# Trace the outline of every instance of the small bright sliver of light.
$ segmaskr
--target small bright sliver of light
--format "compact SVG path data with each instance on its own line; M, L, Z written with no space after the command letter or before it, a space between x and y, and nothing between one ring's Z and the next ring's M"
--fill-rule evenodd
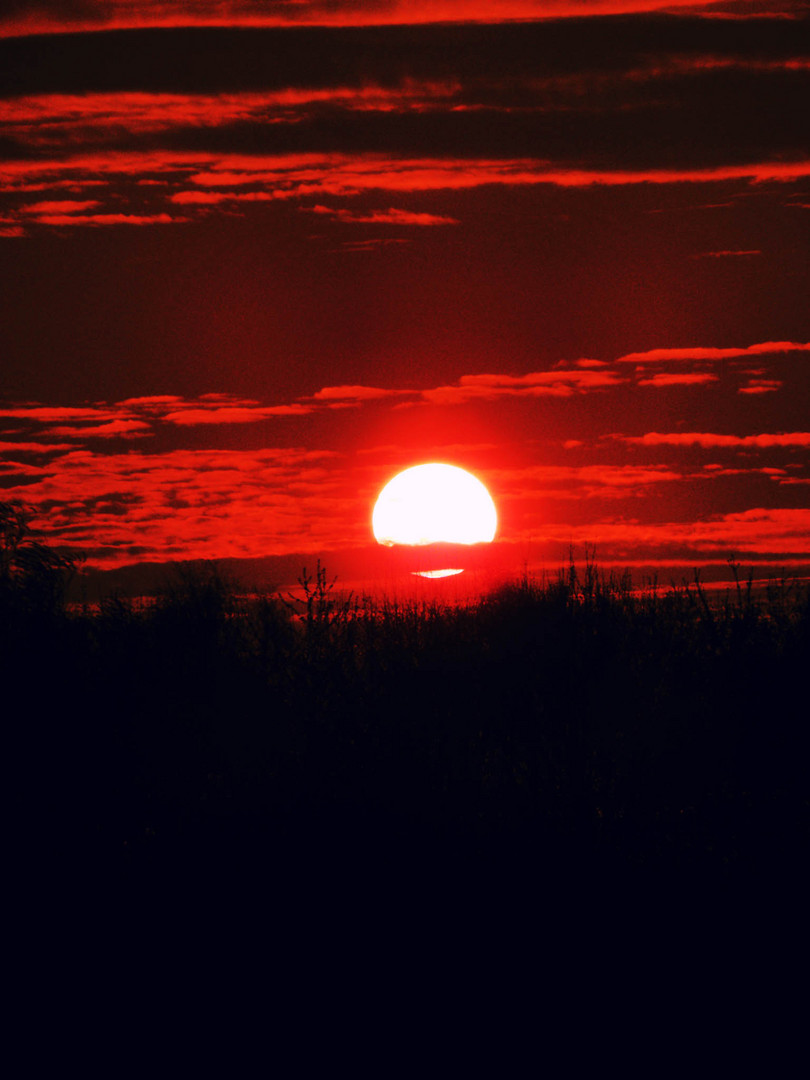
M482 482L465 470L453 465L430 463L408 468L398 474L383 488L373 509L372 524L374 536L380 544L391 546L399 544L420 546L437 543L471 544L492 542L497 528L497 514L494 502Z
M464 568L449 568L443 569L420 571L410 571L415 576L433 579L443 578L460 574L464 572Z

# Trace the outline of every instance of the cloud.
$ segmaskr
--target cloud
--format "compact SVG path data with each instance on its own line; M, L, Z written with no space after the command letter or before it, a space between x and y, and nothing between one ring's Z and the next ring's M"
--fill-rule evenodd
M117 419L104 424L81 426L65 426L49 428L42 433L48 435L73 436L83 438L113 438L117 437L130 438L141 437L152 433L151 424L140 420Z
M320 552L368 542L368 510L381 479L411 460L407 446L373 447L374 460L352 465L333 448L191 449L165 449L165 439L189 439L196 424L241 425L275 416L379 402L424 401L425 390L403 390L359 384L329 385L303 401L275 406L219 392L186 399L172 394L142 395L122 402L56 407L33 403L2 408L0 414L20 425L20 439L2 442L5 497L22 497L36 509L51 542L86 548L91 564L111 566L148 559L254 557L298 551ZM716 463L692 467L591 460L573 465L553 462L503 468L503 446L491 443L454 445L422 446L421 452L459 457L475 465L495 494L509 526L509 543L599 543L600 553L622 561L726 558L729 551L792 559L806 549L807 514L772 508L681 523L597 517L600 511L618 502L642 517L665 505L666 490L690 491L695 483L737 484L747 477L762 477L770 491L798 495L807 478L800 467L730 469ZM532 396L560 384L587 391L590 379L612 375L602 367L576 367L519 375L491 373L461 377L446 400L456 401L460 392L498 403L504 394ZM810 447L810 431L740 436L700 432L611 437L615 443L754 450ZM114 438L149 431L162 436L148 444L116 448ZM565 445L584 455L588 444L573 437ZM69 433L67 439L49 445L44 434ZM90 441L94 435L106 436L104 451Z
M532 529L531 540L538 544L553 542L562 548L572 545L597 545L598 560L605 566L604 554L608 553L608 562L677 565L695 565L703 561L725 563L731 557L742 557L754 561L776 561L782 565L807 562L807 537L810 532L810 510L794 508L757 508L716 515L701 520L650 522L610 518L581 525L560 525L541 521Z
M548 185L566 189L708 183L751 185L800 179L810 175L802 118L791 104L805 95L810 59L794 24L783 18L735 19L733 33L692 2L689 18L644 14L657 6L652 0L596 0L584 13L581 0L486 4L376 3L234 2L201 5L114 0L67 6L66 34L0 39L0 105L6 194L43 191L37 211L14 204L1 231L18 237L23 229L156 224L185 221L172 211L183 206L192 217L285 199L312 200L315 214L329 199L362 197L376 206L340 207L328 212L337 223L400 226L452 225L460 218L431 208L397 205L401 195L500 186ZM44 14L59 28L56 5L16 5L17 28L31 34ZM756 249L716 248L693 257L712 258L752 255ZM73 186L75 199L47 209L63 185ZM104 206L89 188L101 182L114 200ZM520 23L508 22L510 9L533 13ZM143 28L137 33L99 32L122 25ZM608 17L617 11L637 13L627 20ZM193 27L207 22L220 27L210 32Z
M215 206L228 202L271 202L281 197L279 193L271 191L243 192L223 192L184 190L169 196L169 201L176 204L183 205Z
M118 407L114 405L68 406L45 406L32 403L27 405L19 405L8 408L0 408L0 417L5 417L50 423L66 420L75 421L95 421L118 418Z
M685 473L660 465L640 466L609 464L594 464L581 466L559 465L537 465L511 470L491 470L492 474L505 489L510 490L510 498L537 498L539 494L565 498L626 497L638 494L640 489L656 483L683 481ZM555 485L561 485L559 492L554 490Z
M394 389L363 385L326 386L313 394L311 400L328 406L354 404L391 398L409 399L397 407L409 407L417 404L450 405L461 404L475 400L495 400L502 397L569 397L575 394L617 386L621 380L614 374L597 370L568 369L530 373L518 376L509 374L474 374L461 376L456 384L427 388L402 388Z
M376 400L411 393L413 391L388 389L364 385L340 385L322 388L313 395L313 400L330 402L335 401L349 401L358 403L364 401Z
M61 214L76 213L97 207L102 204L96 200L49 200L22 206L22 212L39 216L53 214Z
M456 385L442 386L421 391L420 396L423 401L436 404L454 404L474 400L490 400L506 396L541 397L545 396L566 397L593 390L602 390L617 386L621 380L616 374L599 370L573 368L565 370L558 369L542 372L533 372L519 376L487 373L461 376Z
M547 161L529 158L513 159L387 158L383 155L365 153L351 156L340 154L260 157L230 156L213 163L213 168L194 174L190 180L203 187L234 186L251 184L284 185L303 193L319 191L339 195L352 195L372 190L405 191L462 190L488 184L517 186L546 184L566 188L602 186L628 186L645 184L704 183L738 180L760 183L770 180L787 181L810 176L810 159L790 162L768 161L704 168L612 169L556 168Z
M480 23L573 18L654 12L661 8L660 0L590 0L585 12L579 0L498 0L497 7L488 0L362 0L294 0L230 0L226 3L191 4L186 0L130 0L125 4L100 0L9 0L0 23L0 36L85 31L103 29L140 29L145 27L210 26L271 27L298 25L344 27L460 22ZM667 10L693 10L700 14L707 6L699 0L668 0ZM733 0L728 6L737 17L760 13L759 6L743 0ZM794 11L787 0L773 5L775 10Z
M810 432L775 433L741 436L703 432L681 432L669 433L649 432L642 436L610 436L625 442L648 446L668 445L673 446L700 446L706 448L737 448L806 447L810 446Z
M236 124L286 122L298 122L312 107L327 106L347 111L435 110L453 99L461 90L458 81L408 80L396 85L310 86L235 92L174 94L140 91L33 94L0 101L0 123L17 143L31 147L70 147L87 143L117 142L123 130L130 135L153 135L177 129L214 129Z
M755 378L751 378L745 386L738 388L738 393L752 395L769 393L777 391L782 388L783 384L780 380L775 379Z
M327 216L344 223L390 224L400 226L423 226L456 225L460 223L457 219L451 217L392 208L387 210L365 211L353 211L346 209L337 209L319 205L301 208L305 211Z
M516 187L547 185L566 189L692 183L789 181L810 177L810 159L701 168L596 169L556 167L548 161L526 158L393 157L378 153L228 154L155 149L148 152L110 150L46 158L11 160L0 164L0 188L9 198L31 189L56 190L68 184L81 194L86 183L96 189L101 179L115 189L117 204L105 212L53 211L32 213L22 206L5 214L10 229L21 225L53 227L152 225L186 222L197 207L202 214L221 204L247 205L313 197L368 198L379 192L398 195L471 190L489 185ZM459 219L414 209L373 210L342 208L328 211L334 219L346 223L402 225L450 225ZM131 180L164 180L166 184L138 185L137 204L131 201ZM185 215L177 216L176 207L183 207ZM43 198L40 205L58 201Z
M166 413L161 418L167 423L188 426L206 424L236 424L253 423L273 417L284 416L296 416L305 415L313 410L310 406L295 403L275 406L228 406L204 408L191 408Z
M74 449L74 443L42 443L34 441L0 441L0 452L4 453L27 454L52 454Z
M362 240L346 241L340 242L340 250L346 252L359 252L370 251L394 245L408 245L410 241L404 238L380 237Z
M660 372L648 377L639 379L638 384L643 386L666 387L684 385L702 385L719 381L719 377L714 374L697 372L689 373L667 372Z
M305 415L313 411L314 405L299 402L270 405L225 394L206 394L191 400L174 395L150 395L130 398L118 403L102 403L89 406L43 406L35 403L0 409L0 417L11 418L42 427L41 433L80 438L95 437L110 438L142 435L153 431L154 422L183 427L211 424L247 424L278 417Z
M696 259L707 258L749 257L752 256L760 256L763 254L761 250L753 249L751 250L724 250L704 252L691 256Z
M616 363L623 364L643 364L678 361L719 361L749 356L772 355L794 352L810 352L810 343L800 343L788 341L768 341L744 347L728 347L724 348L710 347L657 348L641 352L628 353L617 358Z
M37 219L37 224L53 226L110 226L117 225L140 226L159 224L170 224L187 220L183 218L173 217L165 213L149 215L115 213L90 215L78 214L41 214Z
M175 395L148 395L128 398L120 402L120 406L125 408L129 407L143 409L154 409L160 411L166 406L172 406L180 403L184 400L179 396Z
M366 541L364 494L347 482L341 470L326 467L337 455L334 451L295 447L254 450L177 450L162 452L99 453L79 449L62 455L52 467L17 468L18 486L6 484L7 498L21 497L41 514L41 525L54 542L75 545L87 550L91 564L113 566L149 559L247 557L286 553L292 545L297 552Z

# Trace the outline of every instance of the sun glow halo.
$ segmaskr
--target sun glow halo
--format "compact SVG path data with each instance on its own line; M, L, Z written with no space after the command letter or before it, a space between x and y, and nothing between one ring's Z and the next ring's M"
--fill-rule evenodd
M497 513L494 503L485 486L474 475L459 467L447 464L429 463L408 468L398 474L381 491L373 510L372 526L375 539L382 545L412 545L421 546L436 543L474 544L491 542L497 529Z

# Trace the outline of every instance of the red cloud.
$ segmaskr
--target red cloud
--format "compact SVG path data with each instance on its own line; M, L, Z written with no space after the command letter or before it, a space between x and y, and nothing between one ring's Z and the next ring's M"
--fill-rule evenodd
M27 205L22 208L24 213L36 215L76 213L97 207L101 204L96 200L84 200L80 201L70 200L49 200Z
M458 82L411 81L392 87L372 85L316 88L293 88L213 94L181 94L133 92L28 95L0 102L0 121L14 136L15 140L39 147L81 145L91 132L97 141L103 134L111 139L124 130L134 134L152 134L178 127L216 127L253 120L265 123L296 118L309 106L325 103L351 111L432 110L446 105L460 89Z
M316 407L311 404L296 403L265 406L255 401L240 399L221 394L208 394L189 401L175 395L157 395L131 398L117 404L100 404L91 406L59 407L32 405L0 409L0 415L40 425L61 425L44 429L41 433L80 438L95 437L133 437L151 432L154 419L178 426L190 426L204 424L235 424L254 423L271 417L298 416L308 414Z
M38 224L54 226L94 226L127 225L140 226L158 224L167 224L187 220L182 218L173 218L167 214L163 213L152 215L141 215L115 213L111 214L98 214L94 215L48 214L40 215L36 220Z
M535 542L552 541L563 547L571 544L590 545L596 543L601 550L613 551L613 557L626 564L628 556L644 562L683 565L685 554L693 552L707 560L726 562L731 552L751 558L776 557L781 562L807 562L807 538L810 533L810 509L755 509L726 514L700 521L648 523L622 520L607 520L584 525L555 525L540 521L533 523L529 539Z
M608 388L618 385L621 381L615 374L596 370L574 369L563 370L558 368L552 371L530 373L520 376L504 374L489 374L463 375L456 386L443 386L421 391L420 395L423 400L431 403L452 404L475 399L492 399L503 396L521 396L536 397L545 396L568 397L575 393Z
M361 401L373 400L398 395L411 393L411 391L394 390L362 385L342 385L325 387L313 394L313 399L319 401L344 401L348 400Z
M170 202L182 205L216 205L226 202L266 202L273 201L280 197L277 192L221 192L188 190L178 192L170 196Z
M661 10L660 0L590 0L584 13L580 0L501 0L495 5L489 0L366 0L361 4L354 0L297 0L293 3L269 4L264 0L232 0L228 3L190 4L185 0L136 0L121 4L89 0L74 5L29 1L16 4L0 22L0 37L85 30L191 26L271 26L308 25L341 26L420 24L439 22L487 22L634 13ZM667 9L692 8L699 12L705 7L694 0L668 0ZM744 6L739 14L748 14Z
M205 409L193 408L166 413L162 418L165 422L186 426L206 424L254 423L273 416L303 415L312 411L311 406L296 404L265 407L224 406Z
M81 421L85 420L89 421L111 419L116 419L119 415L116 406L103 405L99 406L61 407L44 406L33 404L0 409L0 417L6 417L45 422L58 422L64 420Z
M623 441L636 444L652 446L662 445L683 446L697 445L703 447L757 448L780 447L801 447L810 446L810 432L802 432L767 434L740 436L700 432L666 433L651 432L637 437L625 436L615 436Z
M47 429L43 434L80 437L87 438L139 437L151 432L151 424L138 420L117 419L104 424L81 427L64 426Z
M810 343L799 343L787 341L770 341L743 347L717 348L711 347L661 348L627 354L618 358L615 362L640 364L670 361L717 361L739 357L783 353L799 351L810 351Z
M182 402L182 398L176 395L149 395L147 396L134 397L126 399L119 404L124 407L154 408L159 409L164 406L172 406L178 403Z
M691 256L696 259L705 258L719 258L749 256L758 256L762 255L762 251L753 249L751 250L725 250L705 252Z
M598 496L625 496L634 494L633 489L657 483L684 480L684 474L661 465L635 466L603 464L581 466L555 465L531 466L527 468L510 470L491 470L491 474L504 490L511 490L510 497L537 497L539 492L548 497L576 498ZM555 490L547 485L563 485L562 490Z
M719 381L719 377L715 374L698 372L690 373L682 373L660 372L646 378L638 379L639 385L661 387L683 385L698 385Z
M564 187L680 183L685 182L790 180L810 175L810 162L768 162L714 169L619 171L555 169L547 162L534 159L477 160L444 158L393 158L375 154L223 155L156 150L146 153L112 151L7 162L0 166L0 188L10 192L56 188L67 183L79 190L85 185L131 178L166 181L150 186L152 205L146 211L140 203L129 212L98 213L58 210L25 214L26 224L62 227L167 224L188 220L168 213L173 206L206 207L229 202L247 203L328 195L346 197L378 191L403 193L470 189L489 184L513 186L547 184ZM455 219L392 208L384 211L329 210L338 220L402 225L450 225ZM21 224L16 219L8 227L17 232ZM196 192L187 186L191 182L203 190ZM248 186L262 190L233 190ZM41 206L57 201L44 199Z
M235 156L218 161L212 170L194 175L191 180L203 186L234 186L257 183L293 185L301 191L319 191L346 196L367 190L415 191L473 188L484 184L528 185L547 184L564 187L611 186L692 182L706 183L737 179L761 182L768 180L791 180L810 175L810 160L798 162L764 162L743 166L722 166L704 169L596 170L549 168L548 162L534 159L387 159L380 155L310 155L268 158Z
M738 392L742 394L763 394L777 391L784 385L780 380L759 378L751 378L745 386L739 388Z
M48 454L75 449L72 443L57 444L53 443L50 444L31 441L0 441L0 452Z
M236 557L286 553L294 536L295 549L303 551L366 541L365 493L343 478L342 470L332 474L323 464L336 455L330 451L276 448L253 451L180 450L163 453L97 453L80 449L63 455L50 468L22 466L14 470L23 483L7 488L8 498L20 497L35 508L43 507L42 524L55 543L67 541L88 550L90 563L116 565L148 559Z
M329 216L335 220L346 223L361 223L426 226L447 225L456 225L460 222L455 218L392 208L384 211L356 212L346 209L335 209L317 205L311 207L301 208L313 213Z

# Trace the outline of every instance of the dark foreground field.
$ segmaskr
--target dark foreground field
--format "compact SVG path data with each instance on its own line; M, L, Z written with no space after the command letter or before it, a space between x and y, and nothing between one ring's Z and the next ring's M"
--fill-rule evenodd
M242 599L213 573L176 576L171 587L148 609L114 598L91 610L66 609L55 590L35 590L25 575L7 576L3 592L2 669L9 780L22 791L12 831L26 863L141 883L197 874L212 888L235 876L273 887L292 877L339 890L343 881L391 875L452 876L455 872L552 880L800 880L808 842L808 768L807 667L810 650L810 605L802 592L784 584L758 602L742 587L712 606L698 585L639 596L590 565L579 572L572 566L551 583L518 582L468 608L363 606L336 600L325 575L310 581L295 611L276 596Z

